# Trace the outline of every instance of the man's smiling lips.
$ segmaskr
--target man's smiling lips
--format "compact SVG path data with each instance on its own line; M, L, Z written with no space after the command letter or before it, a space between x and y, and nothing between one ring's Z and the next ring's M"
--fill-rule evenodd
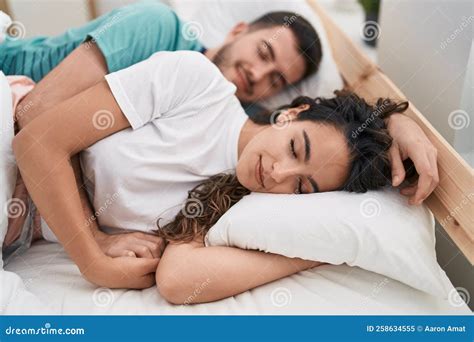
M250 86L249 81L245 73L245 72L241 66L237 66L236 68L237 72L237 75L239 79L239 83L241 87L241 90L246 93L249 94L249 92Z

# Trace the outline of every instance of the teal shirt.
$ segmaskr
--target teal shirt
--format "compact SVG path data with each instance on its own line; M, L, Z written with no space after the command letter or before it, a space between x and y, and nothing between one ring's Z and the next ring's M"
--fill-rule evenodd
M94 40L105 57L109 73L119 70L146 59L154 53L160 51L166 51L189 50L202 51L203 47L199 41L190 36L186 36L184 24L170 8L158 2L140 2L114 10L96 19L81 27L68 30L64 34L54 37L38 37L17 40L8 38L0 45L0 69L7 75L26 75L35 81L39 81L79 45L87 40Z

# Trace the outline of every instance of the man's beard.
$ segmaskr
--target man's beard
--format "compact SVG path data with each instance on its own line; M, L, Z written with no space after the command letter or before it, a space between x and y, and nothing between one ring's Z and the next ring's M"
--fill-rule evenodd
M232 43L228 43L228 44L223 45L216 53L212 60L212 61L221 71L221 72L225 71L222 69L230 67L232 65L230 57L231 55L231 48L233 44Z

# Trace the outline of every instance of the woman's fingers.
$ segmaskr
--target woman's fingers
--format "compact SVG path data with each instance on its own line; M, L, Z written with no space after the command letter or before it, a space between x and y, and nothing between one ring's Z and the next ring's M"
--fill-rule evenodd
M137 232L132 233L118 234L112 235L104 234L98 242L105 254L111 257L119 257L123 256L154 259L152 258L160 258L166 245L163 239L154 235Z

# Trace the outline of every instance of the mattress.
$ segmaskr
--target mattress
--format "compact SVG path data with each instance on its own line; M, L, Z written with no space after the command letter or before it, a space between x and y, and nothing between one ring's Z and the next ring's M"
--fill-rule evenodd
M384 276L355 267L344 265L325 265L293 275L226 299L210 303L191 305L173 305L166 302L159 294L155 287L144 290L113 290L97 287L83 279L78 269L69 258L59 244L40 241L23 254L16 256L5 268L7 272L0 273L0 282L4 294L9 294L9 301L3 304L3 312L15 314L66 314L121 315L125 314L138 315L235 315L246 314L255 315L262 314L273 315L277 314L292 315L337 315L344 314L357 315L392 314L415 315L427 314L434 315L463 315L472 313L467 306L458 302L439 299Z

